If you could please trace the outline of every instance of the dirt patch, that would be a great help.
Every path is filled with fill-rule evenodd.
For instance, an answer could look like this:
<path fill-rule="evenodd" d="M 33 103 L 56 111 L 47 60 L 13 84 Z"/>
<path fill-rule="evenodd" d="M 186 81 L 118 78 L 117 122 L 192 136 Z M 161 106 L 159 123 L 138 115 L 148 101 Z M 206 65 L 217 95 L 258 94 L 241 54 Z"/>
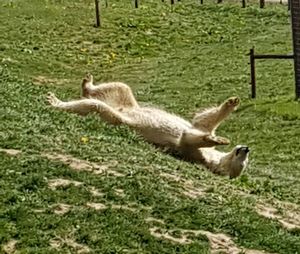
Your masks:
<path fill-rule="evenodd" d="M 263 205 L 261 204 L 257 204 L 256 209 L 259 214 L 267 218 L 274 219 L 278 218 L 279 216 L 275 214 L 279 211 L 277 209 L 272 207 Z"/>
<path fill-rule="evenodd" d="M 246 254 L 266 254 L 268 253 L 260 250 L 256 250 L 243 248 L 238 247 L 229 236 L 224 234 L 220 233 L 215 234 L 208 231 L 193 231 L 196 233 L 200 232 L 198 233 L 205 235 L 208 239 L 210 243 L 211 251 L 212 254 L 226 253 L 235 254 L 245 253 Z"/>
<path fill-rule="evenodd" d="M 33 209 L 32 211 L 36 213 L 43 213 L 47 210 L 43 209 Z"/>
<path fill-rule="evenodd" d="M 181 177 L 181 176 L 173 174 L 165 173 L 166 172 L 161 172 L 160 175 L 161 176 L 165 178 L 176 182 L 180 182 L 182 178 Z"/>
<path fill-rule="evenodd" d="M 50 239 L 50 246 L 55 249 L 59 249 L 63 244 L 61 240 L 56 239 L 52 239 L 51 241 Z"/>
<path fill-rule="evenodd" d="M 6 153 L 7 155 L 12 156 L 16 156 L 20 154 L 21 153 L 23 152 L 21 150 L 11 149 L 1 149 L 0 147 L 0 152 Z"/>
<path fill-rule="evenodd" d="M 58 215 L 63 215 L 69 212 L 72 208 L 72 206 L 67 204 L 59 203 L 60 204 L 56 204 L 51 207 L 54 208 L 54 213 Z"/>
<path fill-rule="evenodd" d="M 76 242 L 72 239 L 65 239 L 65 244 L 70 247 L 76 250 L 78 254 L 79 253 L 88 253 L 90 252 L 90 248 L 87 247 L 87 246 L 80 244 Z"/>
<path fill-rule="evenodd" d="M 4 247 L 2 248 L 5 254 L 12 254 L 16 252 L 16 248 L 17 240 L 11 239 L 13 240 L 11 240 L 2 246 Z"/>
<path fill-rule="evenodd" d="M 102 210 L 107 209 L 107 206 L 105 204 L 99 203 L 93 203 L 89 202 L 85 205 L 88 205 L 86 206 L 94 209 L 97 210 Z"/>
<path fill-rule="evenodd" d="M 104 196 L 104 193 L 101 192 L 93 186 L 90 186 L 89 189 L 90 193 L 94 196 L 97 197 Z"/>
<path fill-rule="evenodd" d="M 269 253 L 264 251 L 256 250 L 247 249 L 243 252 L 241 253 L 250 254 L 271 254 L 273 253 Z M 275 254 L 274 252 L 273 254 Z"/>
<path fill-rule="evenodd" d="M 38 85 L 46 85 L 51 84 L 60 85 L 64 85 L 70 83 L 70 80 L 66 79 L 49 78 L 44 76 L 35 76 L 37 77 L 33 77 L 32 82 L 33 84 Z"/>
<path fill-rule="evenodd" d="M 257 250 L 249 249 L 238 247 L 233 241 L 230 236 L 220 233 L 213 233 L 208 231 L 198 230 L 187 230 L 181 229 L 167 230 L 156 227 L 153 227 L 149 229 L 151 235 L 157 238 L 162 239 L 168 240 L 175 244 L 190 244 L 194 241 L 189 237 L 194 236 L 203 235 L 207 237 L 209 241 L 212 254 L 226 253 L 235 254 L 245 253 L 246 254 L 266 254 L 268 253 L 263 251 Z M 176 238 L 174 235 L 176 232 Z"/>
<path fill-rule="evenodd" d="M 284 218 L 283 219 L 279 219 L 279 222 L 281 222 L 283 226 L 289 230 L 298 229 L 300 229 L 300 213 L 298 212 L 293 212 L 287 211 Z"/>
<path fill-rule="evenodd" d="M 257 201 L 258 199 L 255 209 L 258 214 L 269 219 L 277 220 L 282 226 L 288 230 L 299 229 L 300 227 L 300 206 L 297 204 L 285 201 L 281 201 L 274 198 L 262 199 L 257 196 L 231 186 L 231 191 L 233 191 L 241 197 L 246 198 L 255 198 Z"/>
<path fill-rule="evenodd" d="M 50 240 L 50 246 L 55 249 L 60 250 L 63 246 L 67 246 L 71 248 L 76 251 L 76 253 L 82 254 L 86 253 L 90 253 L 91 251 L 89 247 L 85 245 L 77 243 L 75 240 L 68 238 L 62 239 L 64 238 L 58 238 Z"/>
<path fill-rule="evenodd" d="M 197 198 L 205 195 L 205 190 L 207 190 L 203 188 L 199 188 L 194 186 L 189 183 L 184 183 L 183 185 L 184 191 L 182 193 L 186 196 L 190 198 L 195 199 Z"/>
<path fill-rule="evenodd" d="M 188 244 L 192 243 L 192 241 L 188 239 L 186 235 L 183 234 L 181 237 L 175 237 L 168 233 L 169 232 L 163 232 L 166 230 L 163 230 L 157 227 L 153 227 L 148 230 L 150 230 L 150 234 L 155 237 L 160 239 L 164 239 L 176 244 Z"/>
<path fill-rule="evenodd" d="M 120 197 L 125 197 L 124 190 L 122 189 L 115 189 L 115 194 Z"/>
<path fill-rule="evenodd" d="M 251 198 L 255 197 L 255 199 L 259 200 L 256 205 L 255 209 L 258 214 L 269 219 L 273 219 L 279 221 L 283 227 L 288 230 L 299 229 L 300 227 L 300 206 L 294 203 L 283 201 L 278 200 L 274 198 L 270 199 L 259 199 L 257 196 L 234 188 L 231 190 L 243 197 Z"/>
<path fill-rule="evenodd" d="M 57 178 L 59 179 L 52 179 L 48 181 L 48 185 L 50 189 L 55 190 L 59 187 L 66 187 L 70 185 L 74 185 L 76 187 L 84 185 L 84 183 L 82 182 L 65 179 Z M 105 194 L 101 192 L 93 186 L 87 186 L 87 188 L 92 195 L 95 196 L 102 196 Z"/>
<path fill-rule="evenodd" d="M 165 173 L 164 172 L 159 175 L 165 178 L 169 181 L 177 182 L 179 185 L 179 186 L 184 190 L 180 193 L 190 198 L 195 199 L 201 196 L 204 196 L 207 188 L 203 188 L 197 187 L 195 186 L 193 181 L 186 179 L 180 176 L 181 175 Z"/>
<path fill-rule="evenodd" d="M 256 206 L 256 210 L 258 214 L 265 217 L 270 219 L 274 219 L 278 221 L 282 224 L 282 226 L 289 230 L 298 229 L 300 229 L 300 211 L 294 210 L 290 210 L 288 209 L 292 209 L 290 205 L 289 204 L 287 208 L 285 203 L 279 203 L 284 206 L 279 209 L 276 208 L 269 204 L 262 204 L 258 203 Z M 293 203 L 293 207 L 295 208 L 295 206 Z"/>
<path fill-rule="evenodd" d="M 19 61 L 11 58 L 12 57 L 5 57 L 3 58 L 2 58 L 1 62 L 2 64 L 6 64 L 11 63 L 12 64 L 19 63 Z"/>
<path fill-rule="evenodd" d="M 187 244 L 189 244 L 193 242 L 193 240 L 188 238 L 192 235 L 195 236 L 201 235 L 205 235 L 208 239 L 209 240 L 212 253 L 232 253 L 232 254 L 236 253 L 240 253 L 241 249 L 235 246 L 234 242 L 232 241 L 230 237 L 223 234 L 214 234 L 210 232 L 206 231 L 198 230 L 186 230 L 180 229 L 170 230 L 166 231 L 157 227 L 152 227 L 154 228 L 150 228 L 150 234 L 158 238 L 160 238 L 168 240 L 174 243 Z M 175 232 L 179 233 L 180 237 L 176 237 L 172 236 Z"/>
<path fill-rule="evenodd" d="M 224 234 L 216 234 L 206 231 L 200 231 L 199 233 L 204 235 L 208 238 L 210 245 L 212 254 L 216 253 L 222 253 L 222 252 L 226 253 L 230 253 L 235 254 L 241 253 L 242 250 L 236 246 L 234 242 L 232 241 L 230 237 Z"/>
<path fill-rule="evenodd" d="M 91 172 L 94 174 L 105 174 L 105 173 L 113 175 L 118 177 L 119 176 L 124 176 L 124 174 L 122 174 L 116 171 L 108 169 L 117 165 L 117 162 L 115 161 L 109 165 L 99 165 L 95 163 L 79 159 L 69 155 L 54 153 L 42 153 L 41 155 L 46 158 L 50 160 L 57 161 L 59 161 L 67 165 L 71 168 L 78 171 L 86 171 Z"/>
<path fill-rule="evenodd" d="M 136 212 L 137 210 L 137 209 L 124 205 L 113 205 L 111 206 L 113 209 L 120 210 L 125 210 L 133 212 Z"/>
<path fill-rule="evenodd" d="M 153 217 L 149 217 L 144 220 L 148 223 L 154 222 L 159 224 L 164 225 L 165 223 L 163 220 L 154 218 Z"/>
<path fill-rule="evenodd" d="M 50 189 L 54 190 L 59 187 L 66 187 L 70 185 L 73 185 L 77 187 L 84 184 L 84 183 L 76 181 L 66 179 L 62 179 L 58 178 L 60 179 L 52 179 L 48 181 L 48 185 Z"/>
<path fill-rule="evenodd" d="M 124 205 L 117 205 L 111 204 L 113 205 L 108 205 L 101 203 L 97 203 L 90 202 L 86 203 L 86 205 L 87 207 L 92 208 L 98 211 L 107 209 L 111 208 L 112 209 L 121 210 L 125 210 L 133 212 L 136 212 L 137 210 L 137 209 Z M 63 215 L 69 212 L 73 207 L 73 206 L 66 204 L 60 203 L 62 204 L 56 204 L 52 206 L 54 209 L 54 213 L 58 215 Z"/>
<path fill-rule="evenodd" d="M 112 205 L 108 206 L 104 204 L 100 203 L 94 203 L 88 202 L 86 205 L 91 208 L 95 209 L 96 210 L 104 210 L 110 208 L 118 210 L 126 210 L 128 211 L 135 212 L 138 211 L 134 208 L 128 206 L 122 205 Z"/>

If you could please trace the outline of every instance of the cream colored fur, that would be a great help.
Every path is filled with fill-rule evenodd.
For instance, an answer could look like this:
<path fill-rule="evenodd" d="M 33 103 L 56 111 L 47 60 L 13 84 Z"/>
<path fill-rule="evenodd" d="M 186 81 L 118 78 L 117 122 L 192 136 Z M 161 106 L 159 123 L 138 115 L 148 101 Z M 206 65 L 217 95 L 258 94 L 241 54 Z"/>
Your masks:
<path fill-rule="evenodd" d="M 228 99 L 218 107 L 207 109 L 195 115 L 192 123 L 180 117 L 162 110 L 151 107 L 141 107 L 136 100 L 129 86 L 123 83 L 118 82 L 106 83 L 94 86 L 92 74 L 87 76 L 82 83 L 82 93 L 83 99 L 66 102 L 59 100 L 53 93 L 49 93 L 48 97 L 48 101 L 53 107 L 82 115 L 85 115 L 93 112 L 98 114 L 102 119 L 111 124 L 118 125 L 124 124 L 135 130 L 149 142 L 154 144 L 180 153 L 185 159 L 203 164 L 214 173 L 235 177 L 239 175 L 247 163 L 248 148 L 243 151 L 237 147 L 229 153 L 223 153 L 218 151 L 213 147 L 216 145 L 224 145 L 229 143 L 228 139 L 221 137 L 215 135 L 215 131 L 219 124 L 239 105 L 239 99 L 235 97 Z"/>

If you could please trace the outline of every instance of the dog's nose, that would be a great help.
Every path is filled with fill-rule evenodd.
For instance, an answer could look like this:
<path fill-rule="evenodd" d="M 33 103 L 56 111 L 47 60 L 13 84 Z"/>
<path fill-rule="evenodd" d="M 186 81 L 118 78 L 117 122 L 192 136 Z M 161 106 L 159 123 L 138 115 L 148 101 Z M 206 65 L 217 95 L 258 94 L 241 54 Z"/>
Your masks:
<path fill-rule="evenodd" d="M 242 151 L 246 153 L 250 152 L 250 149 L 246 146 L 241 146 L 243 147 L 239 147 L 236 151 L 236 155 L 237 155 Z"/>
<path fill-rule="evenodd" d="M 245 146 L 243 148 L 242 146 L 240 150 L 246 152 L 247 154 L 250 150 L 249 147 Z"/>

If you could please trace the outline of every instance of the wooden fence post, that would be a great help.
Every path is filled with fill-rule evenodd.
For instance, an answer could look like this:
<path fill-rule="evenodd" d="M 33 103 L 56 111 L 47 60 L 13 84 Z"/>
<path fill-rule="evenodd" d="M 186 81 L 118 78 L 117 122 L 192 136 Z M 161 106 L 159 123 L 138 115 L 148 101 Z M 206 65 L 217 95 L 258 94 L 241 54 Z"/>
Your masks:
<path fill-rule="evenodd" d="M 255 63 L 254 48 L 250 49 L 250 67 L 251 83 L 251 98 L 256 98 L 256 87 L 255 70 Z"/>
<path fill-rule="evenodd" d="M 265 0 L 260 0 L 260 8 L 264 8 L 265 4 Z"/>
<path fill-rule="evenodd" d="M 95 0 L 95 4 L 96 18 L 96 25 L 94 26 L 99 27 L 101 26 L 100 16 L 99 3 L 99 2 L 98 0 Z"/>
<path fill-rule="evenodd" d="M 295 85 L 296 99 L 300 99 L 300 1 L 298 0 L 290 0 L 291 8 L 292 31 L 293 37 L 294 60 L 295 83 Z"/>
<path fill-rule="evenodd" d="M 242 0 L 242 8 L 245 8 L 246 6 L 246 0 Z"/>
<path fill-rule="evenodd" d="M 138 0 L 135 0 L 135 8 L 138 8 Z"/>

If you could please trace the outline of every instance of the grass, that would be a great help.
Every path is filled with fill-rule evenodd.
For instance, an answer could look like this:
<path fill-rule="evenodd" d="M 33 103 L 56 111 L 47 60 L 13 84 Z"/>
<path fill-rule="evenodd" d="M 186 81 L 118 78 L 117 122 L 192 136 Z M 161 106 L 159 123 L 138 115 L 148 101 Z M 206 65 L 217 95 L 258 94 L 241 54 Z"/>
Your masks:
<path fill-rule="evenodd" d="M 17 149 L 23 152 L 14 157 L 0 151 L 0 242 L 4 251 L 4 245 L 12 239 L 17 241 L 15 248 L 22 253 L 62 253 L 86 251 L 97 253 L 210 253 L 211 246 L 206 234 L 190 234 L 191 243 L 183 244 L 151 235 L 150 229 L 154 227 L 179 239 L 184 230 L 200 230 L 229 235 L 238 248 L 263 250 L 276 253 L 300 253 L 300 229 L 287 230 L 277 218 L 269 219 L 257 213 L 256 203 L 270 204 L 278 209 L 279 216 L 285 216 L 296 207 L 294 212 L 299 216 L 300 194 L 299 132 L 300 116 L 299 103 L 295 102 L 292 61 L 257 61 L 258 100 L 249 100 L 249 69 L 247 53 L 254 44 L 257 53 L 288 53 L 292 52 L 291 31 L 286 6 L 268 5 L 263 11 L 254 4 L 245 9 L 234 3 L 218 5 L 210 3 L 201 6 L 195 1 L 183 1 L 173 6 L 159 1 L 142 1 L 139 9 L 132 8 L 130 2 L 111 0 L 108 8 L 102 8 L 102 28 L 94 29 L 94 1 L 22 0 L 0 0 L 0 78 L 1 86 L 0 133 L 1 149 Z M 180 161 L 156 149 L 125 127 L 112 128 L 94 116 L 83 118 L 50 109 L 45 102 L 45 94 L 50 90 L 66 99 L 79 97 L 79 85 L 85 72 L 91 72 L 99 82 L 117 80 L 130 84 L 139 100 L 164 108 L 188 118 L 199 108 L 218 103 L 231 96 L 238 95 L 243 100 L 240 109 L 219 129 L 219 133 L 231 139 L 232 145 L 222 148 L 227 151 L 236 144 L 247 144 L 251 147 L 250 166 L 241 177 L 232 181 L 209 173 L 202 166 Z M 95 175 L 90 172 L 74 170 L 65 163 L 47 158 L 42 153 L 67 154 L 79 159 L 96 163 L 122 174 L 118 176 L 107 174 Z M 80 186 L 70 185 L 49 189 L 49 181 L 58 178 L 82 182 Z M 72 208 L 62 216 L 54 212 L 58 204 L 68 204 Z M 107 208 L 98 211 L 86 205 L 91 202 L 104 204 Z M 188 190 L 203 192 L 195 197 L 183 194 Z M 97 189 L 104 195 L 97 196 L 90 194 L 91 186 Z M 163 220 L 164 224 L 154 221 L 146 222 L 149 217 Z M 180 180 L 174 180 L 174 176 L 180 176 Z M 56 242 L 58 250 L 52 246 Z"/>

